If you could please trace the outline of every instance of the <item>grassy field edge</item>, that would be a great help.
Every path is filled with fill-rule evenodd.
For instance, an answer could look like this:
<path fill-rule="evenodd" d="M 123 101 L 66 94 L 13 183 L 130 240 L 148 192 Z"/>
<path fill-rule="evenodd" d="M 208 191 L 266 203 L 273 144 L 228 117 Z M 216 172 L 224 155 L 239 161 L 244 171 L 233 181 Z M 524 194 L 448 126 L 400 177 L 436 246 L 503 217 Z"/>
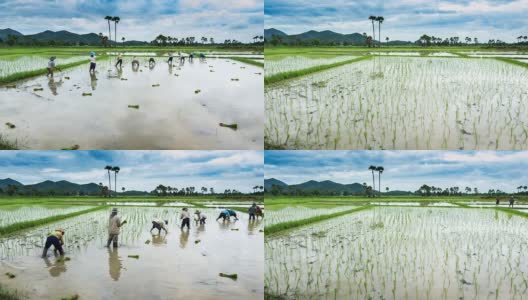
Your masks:
<path fill-rule="evenodd" d="M 229 59 L 237 61 L 248 64 L 264 68 L 264 63 L 256 61 L 251 59 L 240 57 L 229 57 Z"/>
<path fill-rule="evenodd" d="M 309 74 L 322 71 L 352 63 L 353 63 L 372 58 L 372 56 L 368 55 L 341 62 L 331 64 L 316 66 L 300 70 L 293 71 L 280 73 L 269 76 L 264 79 L 266 85 L 276 83 L 285 80 L 300 77 Z"/>
<path fill-rule="evenodd" d="M 92 212 L 106 208 L 106 206 L 99 206 L 93 208 L 87 209 L 72 213 L 54 216 L 35 220 L 20 222 L 8 225 L 0 228 L 0 237 L 12 234 L 18 231 L 35 227 L 49 223 L 73 217 Z"/>
<path fill-rule="evenodd" d="M 267 237 L 271 235 L 275 235 L 287 230 L 293 229 L 294 228 L 298 228 L 310 224 L 322 221 L 352 213 L 372 208 L 372 205 L 368 205 L 336 213 L 319 216 L 298 220 L 280 223 L 269 226 L 264 229 L 266 236 Z"/>

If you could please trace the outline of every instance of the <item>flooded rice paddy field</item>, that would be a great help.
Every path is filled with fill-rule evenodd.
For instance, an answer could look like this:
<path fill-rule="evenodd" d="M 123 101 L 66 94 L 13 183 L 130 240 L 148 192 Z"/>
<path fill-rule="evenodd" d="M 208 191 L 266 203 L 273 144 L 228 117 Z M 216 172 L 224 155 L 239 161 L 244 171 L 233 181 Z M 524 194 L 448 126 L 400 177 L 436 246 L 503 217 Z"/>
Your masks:
<path fill-rule="evenodd" d="M 0 227 L 1 227 L 20 222 L 28 221 L 50 217 L 58 215 L 67 214 L 85 210 L 91 208 L 88 206 L 36 206 L 15 206 L 5 205 L 0 207 Z"/>
<path fill-rule="evenodd" d="M 337 63 L 353 59 L 359 56 L 345 56 L 323 57 L 292 56 L 289 56 L 284 58 L 278 59 L 270 59 L 265 61 L 265 75 L 269 76 L 280 73 L 300 70 L 317 66 Z"/>
<path fill-rule="evenodd" d="M 340 206 L 329 208 L 311 208 L 300 206 L 293 207 L 287 207 L 282 209 L 276 210 L 267 210 L 264 221 L 266 226 L 274 225 L 280 223 L 294 221 L 299 220 L 325 215 L 336 213 L 356 208 L 358 206 Z"/>
<path fill-rule="evenodd" d="M 141 64 L 138 70 L 131 67 L 131 58 L 125 58 L 122 69 L 115 69 L 113 58 L 97 62 L 97 74 L 89 75 L 87 64 L 55 73 L 54 79 L 43 76 L 16 83 L 16 88 L 0 87 L 0 120 L 14 124 L 16 128 L 11 129 L 5 126 L 0 131 L 7 140 L 16 140 L 21 148 L 46 149 L 60 149 L 78 145 L 80 149 L 261 149 L 263 142 L 262 130 L 263 116 L 263 68 L 224 59 L 195 59 L 193 63 L 177 64 L 171 67 L 160 58 L 154 67 L 148 67 L 147 58 L 140 59 Z M 237 129 L 219 126 L 220 123 L 237 125 Z"/>
<path fill-rule="evenodd" d="M 208 218 L 206 226 L 196 225 L 192 220 L 190 232 L 180 230 L 179 209 L 163 208 L 119 208 L 119 215 L 129 223 L 122 226 L 118 249 L 105 249 L 109 211 L 104 210 L 86 214 L 53 224 L 49 224 L 0 240 L 0 274 L 10 272 L 17 276 L 12 280 L 4 276 L 0 277 L 0 282 L 8 287 L 21 290 L 31 299 L 58 299 L 78 294 L 81 299 L 241 299 L 262 299 L 264 275 L 263 233 L 261 221 L 248 223 L 248 214 L 239 213 L 240 221 L 223 223 L 214 221 L 220 211 L 213 209 L 203 209 Z M 49 250 L 47 259 L 39 258 L 47 233 L 61 226 L 65 229 L 65 252 L 70 261 L 61 261 Z M 158 234 L 156 229 L 150 235 L 151 221 L 156 218 L 169 221 L 168 234 Z M 238 274 L 238 280 L 220 277 L 218 273 Z M 48 288 L 61 285 L 60 289 Z"/>
<path fill-rule="evenodd" d="M 460 208 L 415 208 L 378 207 L 313 224 L 278 236 L 265 239 L 265 284 L 266 293 L 288 299 L 336 299 L 343 298 L 366 299 L 523 299 L 528 297 L 528 266 L 524 263 L 527 259 L 528 235 L 525 229 L 528 224 L 528 219 L 493 210 L 466 209 Z"/>
<path fill-rule="evenodd" d="M 0 56 L 0 78 L 8 76 L 16 73 L 23 72 L 31 71 L 39 69 L 44 69 L 47 67 L 49 59 L 52 55 L 47 56 L 43 55 L 30 55 L 26 56 L 10 55 Z M 56 62 L 60 62 L 62 64 L 67 64 L 82 61 L 90 58 L 87 56 L 74 56 L 60 55 L 56 55 Z"/>
<path fill-rule="evenodd" d="M 525 149 L 528 145 L 528 120 L 525 116 L 528 112 L 528 92 L 524 87 L 528 79 L 528 69 L 492 59 L 385 57 L 373 58 L 305 76 L 298 79 L 285 81 L 265 88 L 266 107 L 265 138 L 267 143 L 281 148 L 300 149 L 498 149 Z"/>

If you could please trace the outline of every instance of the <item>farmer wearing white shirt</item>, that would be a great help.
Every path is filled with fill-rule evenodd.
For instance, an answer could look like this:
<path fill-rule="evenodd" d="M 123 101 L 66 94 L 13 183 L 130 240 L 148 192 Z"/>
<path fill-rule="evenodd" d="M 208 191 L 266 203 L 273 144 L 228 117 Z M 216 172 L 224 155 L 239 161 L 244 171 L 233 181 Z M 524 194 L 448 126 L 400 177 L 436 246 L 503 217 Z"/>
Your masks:
<path fill-rule="evenodd" d="M 90 57 L 90 67 L 89 72 L 91 73 L 95 73 L 96 64 L 96 60 L 95 53 L 93 52 L 91 52 Z"/>
<path fill-rule="evenodd" d="M 108 232 L 109 236 L 108 241 L 106 247 L 110 247 L 110 244 L 113 240 L 113 247 L 116 248 L 118 247 L 118 236 L 120 232 L 120 227 L 128 222 L 126 220 L 122 222 L 121 223 L 121 219 L 117 214 L 117 208 L 113 208 L 109 219 L 108 228 Z"/>
<path fill-rule="evenodd" d="M 183 208 L 181 213 L 180 216 L 181 222 L 182 220 L 181 226 L 181 230 L 183 230 L 183 229 L 186 225 L 189 231 L 190 229 L 190 215 L 187 208 Z"/>
<path fill-rule="evenodd" d="M 53 56 L 51 57 L 50 58 L 50 59 L 48 63 L 47 70 L 48 71 L 47 76 L 51 75 L 52 78 L 53 76 L 53 72 L 55 68 L 55 57 Z"/>

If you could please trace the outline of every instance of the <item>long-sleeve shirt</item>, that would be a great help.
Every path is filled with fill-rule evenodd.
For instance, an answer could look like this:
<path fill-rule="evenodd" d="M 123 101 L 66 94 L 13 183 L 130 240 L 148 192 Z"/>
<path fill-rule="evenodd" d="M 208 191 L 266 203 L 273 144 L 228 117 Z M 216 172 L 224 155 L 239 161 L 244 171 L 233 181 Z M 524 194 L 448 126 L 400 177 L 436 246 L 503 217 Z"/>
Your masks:
<path fill-rule="evenodd" d="M 109 219 L 108 232 L 110 234 L 118 234 L 120 233 L 121 219 L 119 216 L 115 215 Z"/>
<path fill-rule="evenodd" d="M 180 219 L 183 219 L 181 220 L 188 218 L 190 218 L 190 215 L 188 211 L 182 211 L 180 215 Z"/>
<path fill-rule="evenodd" d="M 62 232 L 58 231 L 54 231 L 54 232 L 50 234 L 50 236 L 54 236 L 58 238 L 62 246 L 64 243 L 63 236 Z"/>
<path fill-rule="evenodd" d="M 257 210 L 256 206 L 251 206 L 250 208 L 249 206 L 248 213 L 251 214 L 255 214 Z"/>

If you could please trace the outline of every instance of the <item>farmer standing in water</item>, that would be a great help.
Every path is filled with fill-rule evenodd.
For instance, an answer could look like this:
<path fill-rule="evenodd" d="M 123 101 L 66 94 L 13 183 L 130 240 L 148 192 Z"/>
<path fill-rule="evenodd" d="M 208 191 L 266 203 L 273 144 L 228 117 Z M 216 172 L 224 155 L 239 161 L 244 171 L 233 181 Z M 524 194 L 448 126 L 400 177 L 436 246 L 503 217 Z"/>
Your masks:
<path fill-rule="evenodd" d="M 55 68 L 55 56 L 51 56 L 49 62 L 48 61 L 47 72 L 48 70 L 47 76 L 51 75 L 51 77 L 53 77 L 53 73 Z"/>
<path fill-rule="evenodd" d="M 96 63 L 96 59 L 95 54 L 96 53 L 92 52 L 90 54 L 90 67 L 89 72 L 91 73 L 95 73 Z"/>
<path fill-rule="evenodd" d="M 189 231 L 190 229 L 190 215 L 187 208 L 183 208 L 181 213 L 180 216 L 181 222 L 182 220 L 181 226 L 181 230 L 183 230 L 186 225 Z"/>
<path fill-rule="evenodd" d="M 64 242 L 63 237 L 65 233 L 64 229 L 57 229 L 47 237 L 43 251 L 42 256 L 42 258 L 46 258 L 48 249 L 53 245 L 54 247 L 54 252 L 58 251 L 62 257 L 64 254 L 63 248 Z"/>
<path fill-rule="evenodd" d="M 507 207 L 512 207 L 513 209 L 515 198 L 514 200 L 513 194 L 511 197 L 510 195 L 509 206 Z"/>
<path fill-rule="evenodd" d="M 248 210 L 249 216 L 249 221 L 253 220 L 254 222 L 256 219 L 256 214 L 257 212 L 256 203 L 253 203 L 251 207 L 250 206 Z"/>
<path fill-rule="evenodd" d="M 117 208 L 113 208 L 109 219 L 108 228 L 108 233 L 109 235 L 106 247 L 108 248 L 110 247 L 110 243 L 113 242 L 113 247 L 116 248 L 118 247 L 118 236 L 120 233 L 120 227 L 128 222 L 126 220 L 122 222 L 121 223 L 121 219 L 117 214 Z"/>
<path fill-rule="evenodd" d="M 122 64 L 122 57 L 121 53 L 119 53 L 117 58 L 117 62 L 115 66 L 117 68 L 119 64 L 119 68 L 121 68 Z"/>

